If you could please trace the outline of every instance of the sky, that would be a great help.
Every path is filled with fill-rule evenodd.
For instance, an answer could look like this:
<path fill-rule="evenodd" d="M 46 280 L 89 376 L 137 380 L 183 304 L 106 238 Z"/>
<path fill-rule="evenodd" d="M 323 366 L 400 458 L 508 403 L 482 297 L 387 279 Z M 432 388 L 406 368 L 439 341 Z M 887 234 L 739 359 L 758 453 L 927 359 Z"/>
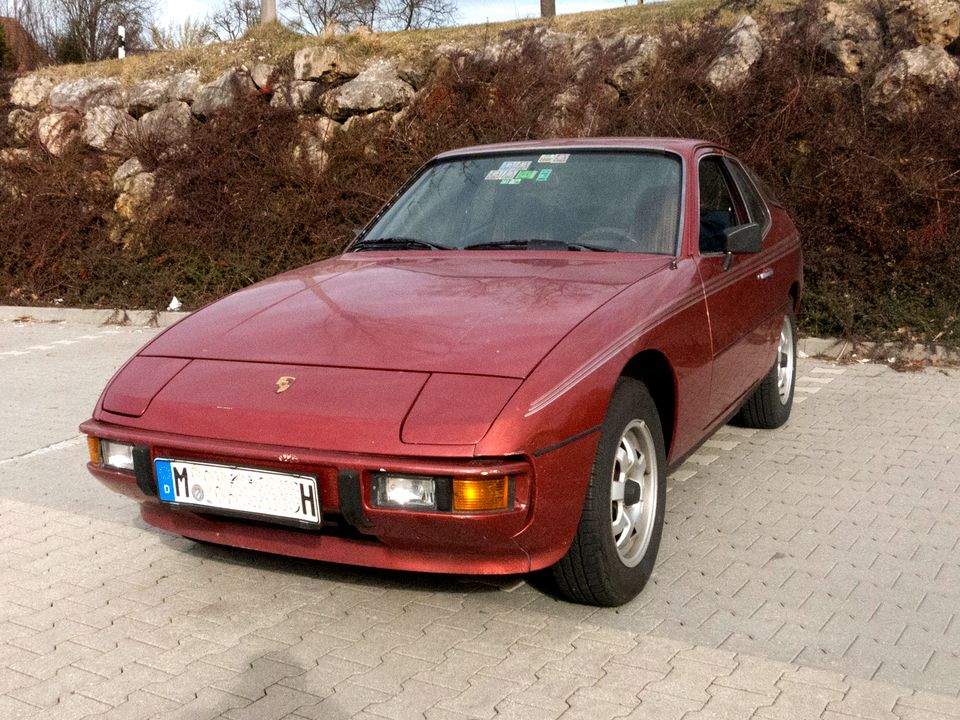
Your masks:
<path fill-rule="evenodd" d="M 468 24 L 512 20 L 539 16 L 539 0 L 458 0 L 458 11 L 456 20 L 457 24 Z M 188 17 L 198 18 L 206 16 L 210 10 L 220 4 L 220 0 L 176 0 L 171 2 L 164 3 L 161 18 L 161 25 L 178 24 Z M 556 0 L 557 12 L 561 14 L 620 7 L 627 3 L 632 4 L 637 0 Z"/>

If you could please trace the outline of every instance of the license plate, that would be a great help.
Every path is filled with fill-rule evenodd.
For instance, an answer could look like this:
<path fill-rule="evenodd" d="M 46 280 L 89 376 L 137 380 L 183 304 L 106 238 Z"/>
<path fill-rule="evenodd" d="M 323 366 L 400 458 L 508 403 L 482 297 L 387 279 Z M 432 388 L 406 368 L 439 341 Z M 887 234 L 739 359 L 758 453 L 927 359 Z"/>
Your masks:
<path fill-rule="evenodd" d="M 159 458 L 155 460 L 155 466 L 159 496 L 162 501 L 212 510 L 223 510 L 239 514 L 296 521 L 318 525 L 321 521 L 316 478 L 311 476 L 281 473 L 261 469 Z"/>

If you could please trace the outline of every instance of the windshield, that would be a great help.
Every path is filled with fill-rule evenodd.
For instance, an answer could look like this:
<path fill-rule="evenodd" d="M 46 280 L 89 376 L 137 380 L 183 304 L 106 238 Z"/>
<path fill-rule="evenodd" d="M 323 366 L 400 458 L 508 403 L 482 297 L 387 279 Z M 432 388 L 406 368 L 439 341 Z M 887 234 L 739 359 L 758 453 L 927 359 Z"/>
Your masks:
<path fill-rule="evenodd" d="M 674 255 L 677 244 L 681 189 L 681 164 L 678 157 L 658 152 L 571 151 L 567 152 L 502 154 L 446 160 L 427 169 L 350 250 L 390 248 L 402 249 L 532 249 L 593 250 Z"/>

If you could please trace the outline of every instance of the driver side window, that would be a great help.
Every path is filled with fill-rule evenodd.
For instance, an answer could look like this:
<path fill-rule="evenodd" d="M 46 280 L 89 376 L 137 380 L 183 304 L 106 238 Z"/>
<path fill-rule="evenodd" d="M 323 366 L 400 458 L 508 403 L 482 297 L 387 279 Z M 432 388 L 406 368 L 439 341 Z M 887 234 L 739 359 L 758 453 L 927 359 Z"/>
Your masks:
<path fill-rule="evenodd" d="M 723 230 L 739 225 L 738 210 L 723 168 L 722 159 L 715 155 L 701 160 L 699 164 L 699 209 L 700 227 L 699 244 L 701 254 L 723 252 Z"/>

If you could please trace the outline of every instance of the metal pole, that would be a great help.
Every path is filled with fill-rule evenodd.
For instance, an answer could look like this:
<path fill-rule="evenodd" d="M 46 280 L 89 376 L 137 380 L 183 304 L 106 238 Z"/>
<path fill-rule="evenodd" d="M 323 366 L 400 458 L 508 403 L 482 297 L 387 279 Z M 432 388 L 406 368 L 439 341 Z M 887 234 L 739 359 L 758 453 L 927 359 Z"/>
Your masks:
<path fill-rule="evenodd" d="M 277 21 L 276 0 L 261 0 L 261 24 L 267 24 Z"/>

